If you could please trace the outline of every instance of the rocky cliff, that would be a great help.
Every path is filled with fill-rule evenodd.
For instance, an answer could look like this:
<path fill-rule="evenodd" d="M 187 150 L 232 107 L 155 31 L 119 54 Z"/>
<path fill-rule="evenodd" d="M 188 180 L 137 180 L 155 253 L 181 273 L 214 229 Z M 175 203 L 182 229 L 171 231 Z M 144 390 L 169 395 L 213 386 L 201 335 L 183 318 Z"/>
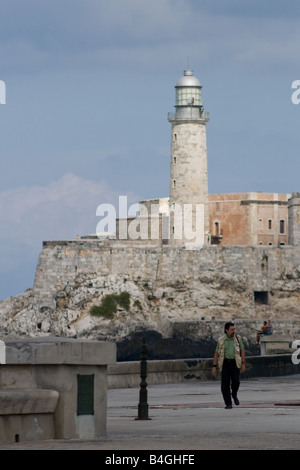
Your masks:
<path fill-rule="evenodd" d="M 271 318 L 277 331 L 283 329 L 296 337 L 300 337 L 298 322 L 300 318 L 300 249 L 292 247 L 209 247 L 194 251 L 168 247 L 125 245 L 93 240 L 82 240 L 65 242 L 45 242 L 39 259 L 33 288 L 13 298 L 3 300 L 0 304 L 1 337 L 53 335 L 117 341 L 119 360 L 139 359 L 141 335 L 147 337 L 149 358 L 212 357 L 216 339 L 222 334 L 224 322 L 234 319 L 244 339 L 247 352 L 254 354 L 258 352 L 255 342 L 255 329 L 259 327 L 263 319 Z"/>

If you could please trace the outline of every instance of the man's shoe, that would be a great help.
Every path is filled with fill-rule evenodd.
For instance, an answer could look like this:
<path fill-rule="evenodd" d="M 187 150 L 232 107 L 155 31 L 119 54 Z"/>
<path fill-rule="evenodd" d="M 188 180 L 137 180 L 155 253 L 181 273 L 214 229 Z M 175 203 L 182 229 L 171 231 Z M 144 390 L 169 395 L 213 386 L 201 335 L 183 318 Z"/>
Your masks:
<path fill-rule="evenodd" d="M 237 407 L 240 403 L 237 397 L 233 397 L 233 399 L 236 406 L 237 404 Z"/>
<path fill-rule="evenodd" d="M 232 409 L 232 405 L 230 404 L 231 405 L 227 405 L 226 404 L 225 409 Z"/>

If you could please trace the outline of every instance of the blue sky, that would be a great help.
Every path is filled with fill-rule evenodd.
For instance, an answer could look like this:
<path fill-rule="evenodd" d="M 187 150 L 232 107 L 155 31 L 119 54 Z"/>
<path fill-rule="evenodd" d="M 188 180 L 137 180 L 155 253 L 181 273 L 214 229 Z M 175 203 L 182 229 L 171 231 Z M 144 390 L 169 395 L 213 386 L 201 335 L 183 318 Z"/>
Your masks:
<path fill-rule="evenodd" d="M 0 165 L 0 299 L 20 293 L 33 285 L 36 262 L 44 240 L 69 239 L 95 232 L 98 221 L 96 210 L 100 203 L 117 204 L 119 195 L 127 195 L 130 204 L 147 198 L 169 196 L 170 125 L 166 114 L 174 109 L 175 94 L 174 86 L 188 64 L 202 83 L 204 108 L 211 114 L 207 128 L 209 193 L 256 191 L 291 193 L 300 190 L 299 138 L 300 106 L 291 102 L 291 83 L 300 78 L 299 46 L 300 42 L 300 4 L 297 0 L 121 0 L 0 0 L 0 79 L 6 83 L 6 105 L 0 105 Z"/>

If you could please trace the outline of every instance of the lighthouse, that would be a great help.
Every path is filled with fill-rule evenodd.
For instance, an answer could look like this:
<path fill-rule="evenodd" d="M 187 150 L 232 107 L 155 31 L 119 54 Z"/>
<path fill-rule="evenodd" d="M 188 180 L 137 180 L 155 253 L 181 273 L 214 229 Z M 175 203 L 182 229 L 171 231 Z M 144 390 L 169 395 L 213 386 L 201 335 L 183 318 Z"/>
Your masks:
<path fill-rule="evenodd" d="M 170 175 L 170 245 L 183 246 L 191 249 L 203 246 L 209 243 L 208 185 L 207 166 L 206 125 L 209 119 L 208 113 L 204 111 L 202 104 L 202 87 L 200 81 L 194 75 L 192 70 L 185 70 L 183 75 L 178 81 L 175 87 L 176 95 L 175 113 L 169 113 L 168 119 L 171 124 L 171 152 Z"/>

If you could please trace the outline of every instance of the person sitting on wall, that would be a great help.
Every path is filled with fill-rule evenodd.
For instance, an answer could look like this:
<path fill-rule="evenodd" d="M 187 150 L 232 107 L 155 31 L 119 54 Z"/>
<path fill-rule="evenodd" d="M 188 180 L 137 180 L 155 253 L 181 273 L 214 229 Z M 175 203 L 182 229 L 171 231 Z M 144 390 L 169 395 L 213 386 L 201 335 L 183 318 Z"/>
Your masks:
<path fill-rule="evenodd" d="M 258 345 L 260 341 L 260 337 L 263 335 L 267 334 L 267 328 L 268 330 L 267 321 L 264 321 L 262 326 L 260 330 L 257 330 L 256 339 Z"/>
<path fill-rule="evenodd" d="M 273 333 L 273 327 L 270 320 L 268 320 L 267 327 L 266 335 L 272 335 Z"/>

